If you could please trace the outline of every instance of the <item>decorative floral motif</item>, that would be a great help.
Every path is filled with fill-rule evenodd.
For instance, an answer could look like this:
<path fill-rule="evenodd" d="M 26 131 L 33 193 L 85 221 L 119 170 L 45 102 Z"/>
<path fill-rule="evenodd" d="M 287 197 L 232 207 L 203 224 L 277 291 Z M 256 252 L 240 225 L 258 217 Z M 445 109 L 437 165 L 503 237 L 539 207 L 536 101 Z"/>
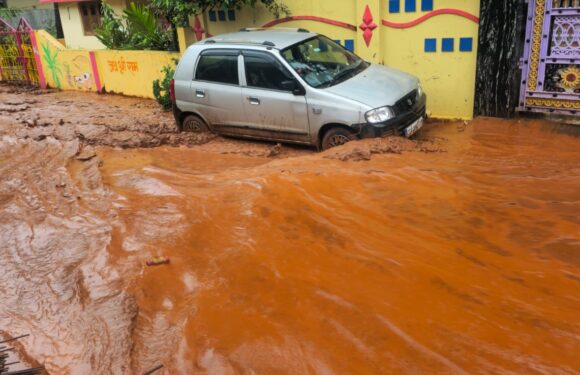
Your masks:
<path fill-rule="evenodd" d="M 555 17 L 554 16 L 550 56 L 576 56 L 580 55 L 580 16 L 559 16 Z"/>
<path fill-rule="evenodd" d="M 579 88 L 580 88 L 580 69 L 574 66 L 570 66 L 561 72 L 561 83 L 565 88 L 573 90 Z"/>
<path fill-rule="evenodd" d="M 373 30 L 377 28 L 377 25 L 373 21 L 373 17 L 370 9 L 367 4 L 363 16 L 363 21 L 359 26 L 362 31 L 363 29 L 363 38 L 367 47 L 369 47 L 373 34 Z"/>
<path fill-rule="evenodd" d="M 544 91 L 549 92 L 572 93 L 580 93 L 580 66 L 572 64 L 546 64 L 544 86 Z"/>
<path fill-rule="evenodd" d="M 544 16 L 545 0 L 536 0 L 536 4 L 535 13 L 533 21 L 533 27 L 531 45 L 531 51 L 529 65 L 529 72 L 527 88 L 531 91 L 535 91 L 538 83 L 538 72 L 541 48 L 543 23 L 544 21 Z"/>
<path fill-rule="evenodd" d="M 201 41 L 203 39 L 203 35 L 205 31 L 202 25 L 198 15 L 195 15 L 195 18 L 193 30 L 195 34 L 196 38 L 197 41 Z"/>
<path fill-rule="evenodd" d="M 580 101 L 560 99 L 536 98 L 526 98 L 526 105 L 529 106 L 547 107 L 550 108 L 562 109 L 579 110 L 580 108 Z"/>

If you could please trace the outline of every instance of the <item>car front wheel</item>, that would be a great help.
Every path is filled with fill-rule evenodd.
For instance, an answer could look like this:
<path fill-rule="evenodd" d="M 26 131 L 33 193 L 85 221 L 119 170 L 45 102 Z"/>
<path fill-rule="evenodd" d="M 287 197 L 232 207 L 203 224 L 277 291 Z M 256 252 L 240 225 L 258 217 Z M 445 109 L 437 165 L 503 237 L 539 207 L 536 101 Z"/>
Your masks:
<path fill-rule="evenodd" d="M 344 144 L 350 141 L 355 139 L 355 137 L 349 130 L 342 128 L 337 127 L 333 128 L 326 132 L 322 140 L 322 150 L 326 150 L 330 148 L 339 146 Z"/>

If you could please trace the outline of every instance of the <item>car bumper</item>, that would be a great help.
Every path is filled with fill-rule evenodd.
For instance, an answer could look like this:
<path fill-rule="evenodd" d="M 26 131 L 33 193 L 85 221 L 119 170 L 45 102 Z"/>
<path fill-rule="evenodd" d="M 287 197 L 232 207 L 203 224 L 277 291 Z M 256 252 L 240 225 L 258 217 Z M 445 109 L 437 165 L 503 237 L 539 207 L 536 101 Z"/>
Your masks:
<path fill-rule="evenodd" d="M 172 111 L 178 128 L 181 132 L 181 126 L 182 126 L 181 122 L 182 116 L 182 111 L 177 107 L 176 103 L 172 103 Z"/>
<path fill-rule="evenodd" d="M 353 125 L 354 128 L 358 137 L 365 138 L 379 137 L 389 135 L 404 135 L 404 129 L 426 115 L 426 96 L 424 93 L 417 101 L 413 107 L 405 111 L 397 110 L 394 118 L 382 123 L 373 124 L 367 123 Z"/>

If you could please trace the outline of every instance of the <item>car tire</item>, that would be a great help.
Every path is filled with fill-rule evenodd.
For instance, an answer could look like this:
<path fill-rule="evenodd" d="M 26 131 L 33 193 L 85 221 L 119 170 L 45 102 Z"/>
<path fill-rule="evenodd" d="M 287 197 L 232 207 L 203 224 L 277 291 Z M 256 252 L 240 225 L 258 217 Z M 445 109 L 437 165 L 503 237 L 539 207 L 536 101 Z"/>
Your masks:
<path fill-rule="evenodd" d="M 199 117 L 195 115 L 187 115 L 183 120 L 181 124 L 181 132 L 193 132 L 198 133 L 209 132 L 209 129 L 206 123 Z"/>
<path fill-rule="evenodd" d="M 326 150 L 330 148 L 339 146 L 351 141 L 355 139 L 354 134 L 348 130 L 344 128 L 338 127 L 334 127 L 336 128 L 332 128 L 325 133 L 321 142 L 322 150 Z"/>

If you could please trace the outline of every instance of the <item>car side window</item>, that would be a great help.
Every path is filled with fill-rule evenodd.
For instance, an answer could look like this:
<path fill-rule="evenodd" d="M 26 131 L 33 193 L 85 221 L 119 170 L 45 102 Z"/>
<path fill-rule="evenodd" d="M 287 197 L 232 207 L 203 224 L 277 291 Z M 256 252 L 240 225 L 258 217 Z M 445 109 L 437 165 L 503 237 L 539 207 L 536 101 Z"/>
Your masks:
<path fill-rule="evenodd" d="M 245 67 L 247 86 L 249 87 L 269 89 L 285 91 L 290 91 L 284 86 L 284 82 L 295 81 L 294 77 L 273 57 L 271 57 L 259 54 L 248 54 L 244 54 Z"/>
<path fill-rule="evenodd" d="M 238 70 L 238 59 L 237 55 L 231 54 L 224 54 L 212 53 L 202 55 L 199 60 L 195 76 L 195 79 L 205 81 L 228 84 L 239 85 Z"/>

